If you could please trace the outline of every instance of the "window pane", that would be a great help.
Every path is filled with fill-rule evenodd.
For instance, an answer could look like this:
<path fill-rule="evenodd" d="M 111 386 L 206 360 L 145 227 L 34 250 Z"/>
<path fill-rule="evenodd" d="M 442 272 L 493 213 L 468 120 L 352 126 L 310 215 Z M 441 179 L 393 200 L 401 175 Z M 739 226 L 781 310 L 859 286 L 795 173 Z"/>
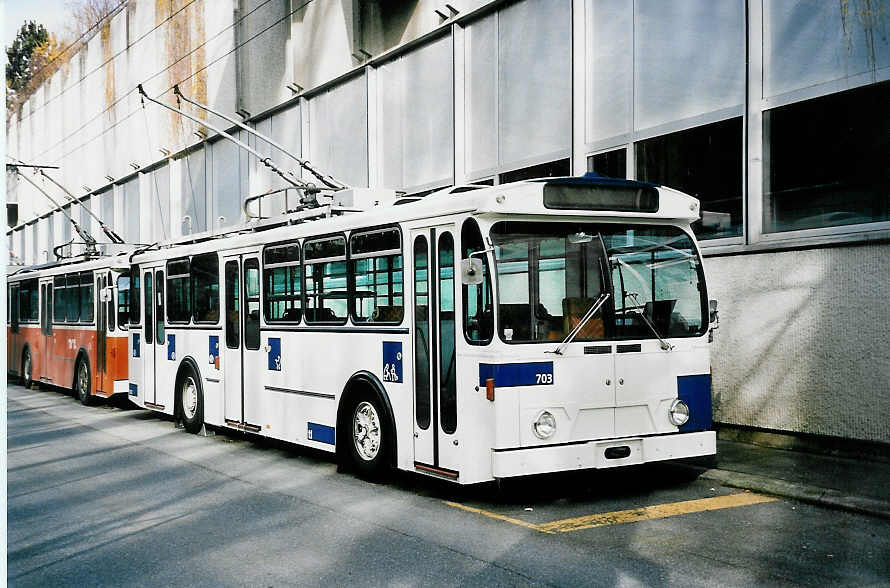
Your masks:
<path fill-rule="evenodd" d="M 745 0 L 685 0 L 681 2 L 634 2 L 634 121 L 636 129 L 643 129 L 743 104 L 745 95 Z"/>
<path fill-rule="evenodd" d="M 360 187 L 368 186 L 367 88 L 365 76 L 361 75 L 309 99 L 310 117 L 310 160 L 316 168 L 322 170 L 349 185 Z"/>
<path fill-rule="evenodd" d="M 400 323 L 404 312 L 402 260 L 402 255 L 388 255 L 390 256 L 368 257 L 352 261 L 354 282 L 352 317 L 356 323 Z"/>
<path fill-rule="evenodd" d="M 219 301 L 218 257 L 215 253 L 194 256 L 191 261 L 191 275 L 194 300 L 194 319 L 196 323 L 216 323 L 219 319 L 220 306 Z"/>
<path fill-rule="evenodd" d="M 67 317 L 67 322 L 76 322 L 80 320 L 80 314 L 81 310 L 80 301 L 80 290 L 79 275 L 75 274 L 71 274 L 66 277 L 66 295 Z"/>
<path fill-rule="evenodd" d="M 560 150 L 568 151 L 571 146 L 571 36 L 571 0 L 531 0 L 510 5 L 498 13 L 498 144 L 500 165 L 504 166 L 531 158 L 544 156 Z"/>
<path fill-rule="evenodd" d="M 189 282 L 189 259 L 185 259 L 168 262 L 167 282 L 166 286 L 167 290 L 168 318 L 169 322 L 188 323 L 191 316 L 191 302 Z"/>
<path fill-rule="evenodd" d="M 264 253 L 264 314 L 268 322 L 284 321 L 293 322 L 299 322 L 302 317 L 302 269 L 300 263 L 299 244 L 290 245 L 267 248 Z M 267 267 L 273 264 L 287 264 L 273 267 Z"/>
<path fill-rule="evenodd" d="M 454 303 L 454 241 L 451 233 L 443 233 L 438 239 L 438 289 L 439 297 L 440 389 L 441 423 L 443 431 L 448 434 L 454 433 L 457 425 L 456 386 L 455 320 Z"/>
<path fill-rule="evenodd" d="M 259 269 L 259 261 L 254 258 L 244 261 L 244 280 L 245 284 L 244 295 L 245 304 L 244 333 L 245 348 L 253 350 L 259 349 L 260 341 L 260 315 L 259 282 L 260 278 Z"/>
<path fill-rule="evenodd" d="M 237 261 L 228 261 L 225 265 L 225 293 L 226 307 L 225 330 L 226 344 L 228 348 L 238 348 L 240 345 L 240 275 Z"/>
<path fill-rule="evenodd" d="M 556 161 L 528 167 L 508 172 L 500 175 L 500 182 L 501 184 L 537 178 L 548 177 L 562 177 L 570 175 L 570 159 L 564 159 Z"/>
<path fill-rule="evenodd" d="M 190 220 L 176 219 L 176 223 L 182 221 L 182 234 L 187 235 L 193 233 L 203 232 L 207 230 L 206 215 L 206 173 L 205 150 L 200 148 L 180 160 L 180 188 L 182 196 L 182 216 L 188 216 Z"/>
<path fill-rule="evenodd" d="M 140 273 L 138 264 L 131 267 L 131 286 L 132 290 L 130 300 L 130 324 L 139 324 L 141 319 L 140 305 L 141 301 L 140 296 Z"/>
<path fill-rule="evenodd" d="M 156 297 L 156 310 L 155 314 L 156 344 L 161 345 L 166 344 L 165 335 L 165 323 L 164 300 L 164 271 L 155 271 Z"/>
<path fill-rule="evenodd" d="M 169 240 L 174 236 L 171 230 L 173 226 L 170 214 L 170 187 L 169 166 L 165 165 L 148 173 L 150 201 L 152 235 L 154 235 L 154 240 Z"/>
<path fill-rule="evenodd" d="M 462 259 L 482 260 L 482 281 L 478 284 L 462 285 L 464 334 L 467 340 L 472 343 L 485 343 L 490 342 L 493 332 L 494 321 L 493 316 L 491 287 L 487 255 L 476 255 L 471 258 L 471 254 L 485 249 L 479 227 L 475 220 L 469 219 L 464 222 L 461 235 L 462 253 Z"/>
<path fill-rule="evenodd" d="M 150 345 L 153 341 L 154 322 L 153 318 L 154 312 L 153 289 L 153 279 L 152 272 L 150 271 L 145 273 L 144 278 L 144 291 L 145 323 L 144 327 L 145 331 L 145 343 Z"/>
<path fill-rule="evenodd" d="M 592 171 L 602 176 L 625 179 L 627 174 L 626 169 L 627 150 L 623 148 L 590 156 L 587 159 L 587 167 L 588 171 Z"/>
<path fill-rule="evenodd" d="M 348 310 L 347 305 L 348 298 L 347 285 L 347 265 L 345 261 L 309 264 L 305 266 L 306 276 L 305 280 L 306 296 L 306 317 L 309 322 L 345 322 Z"/>
<path fill-rule="evenodd" d="M 241 197 L 239 165 L 239 146 L 225 138 L 211 144 L 212 184 L 212 201 L 213 229 L 235 225 L 241 222 Z"/>
<path fill-rule="evenodd" d="M 382 117 L 381 134 L 383 161 L 383 185 L 388 188 L 403 189 L 447 180 L 452 177 L 453 123 L 453 63 L 451 37 L 447 36 L 413 51 L 380 67 L 379 78 Z"/>
<path fill-rule="evenodd" d="M 502 168 L 570 149 L 571 123 L 571 0 L 530 0 L 526 2 L 512 4 L 496 13 L 473 22 L 466 29 L 466 54 L 468 82 L 466 86 L 468 154 L 467 168 L 470 174 L 497 167 Z"/>
<path fill-rule="evenodd" d="M 415 408 L 417 424 L 422 429 L 426 430 L 430 424 L 430 364 L 429 349 L 430 327 L 429 323 L 428 248 L 426 238 L 419 235 L 415 240 L 414 247 L 414 302 L 415 332 L 414 336 L 415 358 Z"/>
<path fill-rule="evenodd" d="M 140 217 L 139 212 L 140 208 L 139 187 L 138 176 L 128 181 L 122 185 L 122 189 L 123 207 L 126 226 L 124 233 L 120 236 L 128 243 L 141 243 L 140 230 Z"/>
<path fill-rule="evenodd" d="M 131 310 L 131 294 L 138 296 L 139 294 L 138 287 L 134 286 L 131 292 L 131 279 L 129 275 L 124 274 L 117 278 L 117 320 L 119 325 L 124 326 L 129 319 Z M 134 275 L 138 276 L 138 268 Z M 138 282 L 138 277 L 134 281 Z"/>
<path fill-rule="evenodd" d="M 742 203 L 743 141 L 742 118 L 728 120 L 642 141 L 636 144 L 636 167 L 638 179 L 667 186 L 685 192 L 701 201 L 703 220 L 696 223 L 693 228 L 700 239 L 737 236 L 742 234 Z"/>
<path fill-rule="evenodd" d="M 631 131 L 632 121 L 633 69 L 633 53 L 627 49 L 633 45 L 633 3 L 608 0 L 588 0 L 586 8 L 587 16 L 587 43 L 589 59 L 587 67 L 587 110 L 586 139 L 588 143 L 625 134 Z"/>
<path fill-rule="evenodd" d="M 79 290 L 80 294 L 79 300 L 80 308 L 80 320 L 83 322 L 92 322 L 94 318 L 94 288 L 93 284 L 92 273 L 87 272 L 80 275 L 80 286 Z"/>
<path fill-rule="evenodd" d="M 890 66 L 890 38 L 887 33 L 890 28 L 890 13 L 885 2 L 806 2 L 798 0 L 768 0 L 763 3 L 763 26 L 764 96 L 774 96 L 794 90 L 877 70 Z"/>
<path fill-rule="evenodd" d="M 890 220 L 890 97 L 890 81 L 786 106 L 764 112 L 764 231 L 773 232 Z"/>
<path fill-rule="evenodd" d="M 67 297 L 64 276 L 58 276 L 54 278 L 53 287 L 54 296 L 53 317 L 54 322 L 61 322 L 65 321 L 67 312 L 66 303 Z"/>

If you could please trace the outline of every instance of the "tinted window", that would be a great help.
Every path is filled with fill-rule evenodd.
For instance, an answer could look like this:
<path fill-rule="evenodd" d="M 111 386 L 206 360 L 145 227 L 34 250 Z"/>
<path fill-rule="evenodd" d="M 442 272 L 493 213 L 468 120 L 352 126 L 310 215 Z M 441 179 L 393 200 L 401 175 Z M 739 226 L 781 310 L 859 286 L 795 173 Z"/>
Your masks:
<path fill-rule="evenodd" d="M 167 278 L 166 287 L 167 291 L 168 319 L 171 323 L 188 323 L 191 315 L 190 268 L 189 259 L 180 259 L 167 263 Z"/>
<path fill-rule="evenodd" d="M 467 341 L 474 344 L 485 343 L 492 339 L 494 324 L 490 273 L 486 254 L 472 255 L 472 259 L 482 261 L 482 270 L 481 283 L 477 284 L 462 285 L 464 333 Z M 461 236 L 462 259 L 470 259 L 472 253 L 484 251 L 484 246 L 482 236 L 478 225 L 474 219 L 467 219 L 463 224 Z"/>
<path fill-rule="evenodd" d="M 264 314 L 267 322 L 300 322 L 302 315 L 302 272 L 300 264 L 300 248 L 297 243 L 267 248 L 264 252 Z"/>
<path fill-rule="evenodd" d="M 350 239 L 351 258 L 350 263 L 353 278 L 352 305 L 351 315 L 354 322 L 377 323 L 400 323 L 404 315 L 403 274 L 400 233 L 397 229 L 384 229 L 352 235 Z"/>
<path fill-rule="evenodd" d="M 253 350 L 259 349 L 260 341 L 260 282 L 259 263 L 258 259 L 252 258 L 244 261 L 244 299 L 245 303 L 244 336 L 245 348 Z"/>
<path fill-rule="evenodd" d="M 129 313 L 129 320 L 130 324 L 139 324 L 141 319 L 140 314 L 140 273 L 138 264 L 131 267 L 131 294 L 129 298 L 130 302 Z"/>
<path fill-rule="evenodd" d="M 195 255 L 191 261 L 191 276 L 194 299 L 194 319 L 196 323 L 218 323 L 220 309 L 219 302 L 219 286 L 218 257 L 216 253 Z"/>

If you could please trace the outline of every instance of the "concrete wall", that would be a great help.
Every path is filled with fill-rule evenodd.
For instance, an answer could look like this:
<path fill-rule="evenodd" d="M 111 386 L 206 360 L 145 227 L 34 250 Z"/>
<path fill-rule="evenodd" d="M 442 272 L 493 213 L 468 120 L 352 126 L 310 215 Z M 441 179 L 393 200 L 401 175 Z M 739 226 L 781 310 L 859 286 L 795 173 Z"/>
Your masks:
<path fill-rule="evenodd" d="M 712 356 L 715 410 L 715 419 L 727 423 L 890 443 L 890 308 L 885 295 L 890 279 L 890 244 L 875 244 L 706 258 L 705 265 L 709 282 L 709 296 L 719 300 L 721 325 L 715 337 Z"/>

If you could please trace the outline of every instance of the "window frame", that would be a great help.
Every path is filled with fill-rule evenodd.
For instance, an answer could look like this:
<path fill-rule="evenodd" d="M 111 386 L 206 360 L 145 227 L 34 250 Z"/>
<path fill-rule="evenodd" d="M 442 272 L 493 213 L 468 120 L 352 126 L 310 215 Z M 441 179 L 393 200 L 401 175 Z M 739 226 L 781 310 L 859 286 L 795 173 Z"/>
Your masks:
<path fill-rule="evenodd" d="M 189 270 L 190 274 L 189 286 L 191 299 L 191 308 L 190 317 L 193 323 L 197 325 L 214 325 L 219 324 L 221 315 L 220 286 L 219 256 L 217 252 L 213 251 L 200 254 L 193 255 L 190 260 Z M 215 282 L 216 288 L 216 316 L 215 320 L 199 320 L 197 313 L 198 288 L 197 287 L 198 280 L 197 275 L 194 269 L 196 258 L 200 258 L 200 260 L 213 258 L 215 261 L 213 274 L 216 278 Z M 212 283 L 207 282 L 201 293 L 213 292 Z"/>
<path fill-rule="evenodd" d="M 166 296 L 166 315 L 167 322 L 171 325 L 190 325 L 193 312 L 193 306 L 191 287 L 191 258 L 187 256 L 168 260 L 165 266 L 165 281 L 164 288 Z M 177 311 L 176 318 L 172 317 L 170 301 L 177 298 L 171 294 L 174 287 L 184 287 L 186 298 L 185 309 L 180 309 L 178 303 L 175 307 Z M 182 263 L 186 263 L 186 269 L 184 273 L 180 271 L 177 265 Z M 180 273 L 171 273 L 171 266 Z M 184 286 L 178 286 L 179 282 L 184 282 Z M 181 320 L 184 315 L 186 320 Z"/>
<path fill-rule="evenodd" d="M 305 276 L 303 266 L 303 245 L 299 239 L 271 243 L 262 248 L 261 255 L 262 263 L 261 267 L 262 297 L 261 301 L 263 321 L 267 324 L 280 324 L 295 325 L 303 323 L 305 319 Z M 267 271 L 271 272 L 277 269 L 297 267 L 300 280 L 300 290 L 298 294 L 283 300 L 297 300 L 300 305 L 298 319 L 271 318 L 271 305 L 278 300 L 271 300 L 271 290 L 267 283 Z M 284 249 L 289 247 L 297 247 L 297 257 L 295 261 L 289 261 L 273 263 L 266 263 L 267 252 L 271 250 Z"/>
<path fill-rule="evenodd" d="M 387 225 L 385 226 L 360 229 L 351 232 L 347 244 L 348 316 L 351 323 L 358 326 L 373 325 L 401 325 L 405 318 L 405 270 L 404 241 L 400 225 Z M 356 315 L 356 306 L 358 302 L 356 273 L 355 262 L 362 259 L 393 258 L 397 256 L 401 259 L 401 266 L 398 270 L 402 278 L 402 290 L 399 294 L 402 300 L 401 313 L 398 320 L 380 321 L 373 321 L 370 317 L 366 320 L 360 320 Z M 358 253 L 353 252 L 354 239 L 364 235 L 385 234 L 393 231 L 398 237 L 398 247 L 389 249 Z M 396 272 L 390 263 L 388 274 L 392 279 L 387 282 L 389 290 L 389 298 L 397 298 L 394 287 L 397 282 L 393 279 Z M 370 275 L 377 276 L 376 264 Z M 377 295 L 375 290 L 373 297 L 376 308 Z M 376 279 L 372 287 L 376 289 Z"/>
<path fill-rule="evenodd" d="M 304 239 L 302 251 L 303 281 L 303 297 L 304 301 L 303 316 L 307 325 L 346 325 L 349 320 L 350 293 L 349 282 L 349 241 L 345 233 L 333 233 L 311 238 Z M 338 317 L 334 320 L 317 320 L 313 317 L 310 321 L 309 314 L 309 292 L 307 287 L 311 267 L 341 262 L 344 264 L 346 282 L 344 299 L 346 303 L 346 314 L 342 317 Z M 343 255 L 316 258 L 309 261 L 306 254 L 309 246 L 317 242 L 332 241 L 343 239 Z M 319 299 L 323 300 L 327 296 L 316 294 Z M 318 308 L 313 307 L 313 314 L 318 313 Z M 315 286 L 314 276 L 312 285 Z M 322 278 L 322 287 L 325 282 Z"/>

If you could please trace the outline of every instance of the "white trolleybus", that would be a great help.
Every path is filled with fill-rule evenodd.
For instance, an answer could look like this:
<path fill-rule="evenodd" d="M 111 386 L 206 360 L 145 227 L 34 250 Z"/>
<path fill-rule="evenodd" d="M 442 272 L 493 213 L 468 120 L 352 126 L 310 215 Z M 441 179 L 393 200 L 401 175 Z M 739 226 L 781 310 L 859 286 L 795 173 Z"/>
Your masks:
<path fill-rule="evenodd" d="M 236 429 L 331 452 L 362 475 L 376 475 L 393 468 L 421 472 L 466 484 L 514 476 L 586 468 L 603 468 L 715 454 L 715 434 L 711 429 L 708 301 L 701 258 L 689 225 L 699 217 L 698 200 L 666 187 L 592 176 L 537 180 L 504 185 L 451 187 L 421 198 L 395 199 L 392 192 L 346 190 L 335 193 L 333 203 L 290 215 L 286 225 L 138 253 L 131 258 L 130 397 L 139 406 L 173 415 L 192 433 L 207 425 Z"/>

